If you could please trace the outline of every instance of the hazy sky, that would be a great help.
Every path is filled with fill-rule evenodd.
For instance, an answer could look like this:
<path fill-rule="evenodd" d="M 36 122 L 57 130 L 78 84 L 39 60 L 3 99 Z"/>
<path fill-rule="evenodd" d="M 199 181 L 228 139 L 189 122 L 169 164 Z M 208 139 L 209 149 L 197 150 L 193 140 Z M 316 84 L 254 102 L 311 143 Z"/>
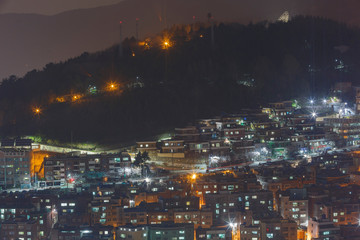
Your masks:
<path fill-rule="evenodd" d="M 115 4 L 120 2 L 123 0 L 0 0 L 0 13 L 35 13 L 47 15 L 52 15 L 69 10 L 83 8 L 90 8 L 107 5 Z"/>

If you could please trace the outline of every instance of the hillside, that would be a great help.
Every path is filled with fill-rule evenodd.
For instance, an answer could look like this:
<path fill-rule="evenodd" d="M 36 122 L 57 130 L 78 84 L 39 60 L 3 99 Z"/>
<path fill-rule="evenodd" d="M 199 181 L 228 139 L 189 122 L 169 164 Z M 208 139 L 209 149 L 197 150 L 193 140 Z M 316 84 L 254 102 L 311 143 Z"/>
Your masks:
<path fill-rule="evenodd" d="M 132 141 L 160 133 L 173 127 L 186 124 L 197 118 L 206 117 L 227 112 L 235 112 L 244 107 L 254 107 L 271 101 L 282 100 L 300 96 L 325 96 L 337 81 L 351 81 L 355 84 L 359 84 L 360 30 L 330 20 L 308 17 L 298 17 L 287 23 L 262 23 L 245 25 L 235 24 L 215 24 L 215 44 L 211 45 L 210 28 L 208 24 L 180 25 L 149 39 L 144 42 L 138 42 L 134 39 L 124 39 L 121 57 L 118 45 L 94 54 L 84 53 L 80 56 L 57 64 L 50 63 L 41 71 L 31 71 L 22 78 L 10 77 L 4 80 L 0 87 L 0 112 L 1 136 L 38 135 L 69 142 L 72 135 L 74 141 L 113 142 Z"/>

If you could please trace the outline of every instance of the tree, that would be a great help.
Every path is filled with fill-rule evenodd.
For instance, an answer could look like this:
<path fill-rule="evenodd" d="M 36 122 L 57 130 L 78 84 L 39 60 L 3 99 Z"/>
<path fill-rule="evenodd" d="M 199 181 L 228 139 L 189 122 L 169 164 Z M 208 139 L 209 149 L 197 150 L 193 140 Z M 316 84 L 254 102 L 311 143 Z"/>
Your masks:
<path fill-rule="evenodd" d="M 135 160 L 133 164 L 138 167 L 141 167 L 141 174 L 143 177 L 144 168 L 146 164 L 146 162 L 150 160 L 150 158 L 147 152 L 146 151 L 142 153 L 140 152 L 136 155 Z"/>

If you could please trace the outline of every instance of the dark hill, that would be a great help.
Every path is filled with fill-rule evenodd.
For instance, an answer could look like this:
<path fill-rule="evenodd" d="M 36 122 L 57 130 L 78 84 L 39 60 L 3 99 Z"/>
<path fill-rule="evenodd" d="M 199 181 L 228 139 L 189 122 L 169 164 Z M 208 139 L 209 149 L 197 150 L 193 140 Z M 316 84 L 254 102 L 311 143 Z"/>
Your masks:
<path fill-rule="evenodd" d="M 175 26 L 170 30 L 148 40 L 146 44 L 138 42 L 134 39 L 126 39 L 123 44 L 123 54 L 121 58 L 118 46 L 92 54 L 85 53 L 80 56 L 58 64 L 49 64 L 41 71 L 31 71 L 22 78 L 10 77 L 0 85 L 0 118 L 2 136 L 13 136 L 38 133 L 47 137 L 68 141 L 72 131 L 75 141 L 119 142 L 139 139 L 191 121 L 197 118 L 208 117 L 225 112 L 235 112 L 244 107 L 255 107 L 270 101 L 283 100 L 302 95 L 313 96 L 324 96 L 337 81 L 351 81 L 355 84 L 359 83 L 360 30 L 356 28 L 350 28 L 343 24 L 319 18 L 307 17 L 298 17 L 287 23 L 262 23 L 246 25 L 236 24 L 215 24 L 215 45 L 211 45 L 210 28 L 205 24 L 183 25 Z M 41 106 L 41 115 L 33 114 L 34 106 Z M 98 92 L 91 95 L 89 88 L 97 86 Z M 169 37 L 169 46 L 165 47 L 162 40 Z M 109 82 L 114 83 L 114 89 L 109 89 Z"/>

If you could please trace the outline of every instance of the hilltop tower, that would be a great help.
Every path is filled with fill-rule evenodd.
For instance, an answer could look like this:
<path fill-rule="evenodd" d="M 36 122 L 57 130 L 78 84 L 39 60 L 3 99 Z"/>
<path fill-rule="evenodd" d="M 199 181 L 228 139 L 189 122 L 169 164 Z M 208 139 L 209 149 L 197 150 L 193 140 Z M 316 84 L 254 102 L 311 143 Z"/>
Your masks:
<path fill-rule="evenodd" d="M 290 15 L 288 11 L 286 11 L 278 18 L 278 22 L 279 21 L 286 23 L 290 20 Z"/>

